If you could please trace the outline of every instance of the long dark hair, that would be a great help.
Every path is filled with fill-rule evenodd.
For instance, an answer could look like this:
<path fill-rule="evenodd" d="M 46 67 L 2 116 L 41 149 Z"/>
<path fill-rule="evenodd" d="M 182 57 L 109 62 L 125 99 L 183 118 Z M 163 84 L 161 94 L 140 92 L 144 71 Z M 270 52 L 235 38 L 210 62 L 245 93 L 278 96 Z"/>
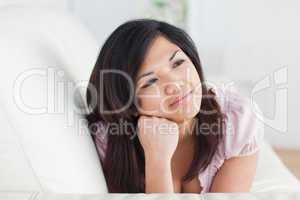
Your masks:
<path fill-rule="evenodd" d="M 90 113 L 86 115 L 89 127 L 93 123 L 101 121 L 104 123 L 119 123 L 121 119 L 137 126 L 138 116 L 136 116 L 137 109 L 133 101 L 126 110 L 115 113 L 106 114 L 100 110 L 100 104 L 103 110 L 110 111 L 123 108 L 130 98 L 130 85 L 124 77 L 114 73 L 101 76 L 100 72 L 107 69 L 111 70 L 113 69 L 121 71 L 127 74 L 134 80 L 136 77 L 138 70 L 144 59 L 147 50 L 152 41 L 158 36 L 162 36 L 178 46 L 190 59 L 198 72 L 202 85 L 202 96 L 201 111 L 195 117 L 197 125 L 204 123 L 210 124 L 217 123 L 221 125 L 218 134 L 202 134 L 199 128 L 194 128 L 193 132 L 196 136 L 196 143 L 194 151 L 193 159 L 187 174 L 183 177 L 182 181 L 188 181 L 192 179 L 207 167 L 211 161 L 216 150 L 222 135 L 223 114 L 221 112 L 220 107 L 215 97 L 215 93 L 206 86 L 200 61 L 197 50 L 194 43 L 187 33 L 183 30 L 165 22 L 149 19 L 138 19 L 129 21 L 121 25 L 108 37 L 101 50 L 93 70 L 88 84 L 93 86 L 94 90 L 87 89 L 86 98 Z M 101 162 L 109 192 L 117 192 L 134 193 L 145 192 L 145 161 L 143 149 L 139 141 L 138 137 L 130 138 L 135 133 L 131 132 L 128 134 L 117 135 L 111 134 L 108 135 L 107 147 L 104 161 Z M 123 126 L 120 124 L 120 132 Z"/>

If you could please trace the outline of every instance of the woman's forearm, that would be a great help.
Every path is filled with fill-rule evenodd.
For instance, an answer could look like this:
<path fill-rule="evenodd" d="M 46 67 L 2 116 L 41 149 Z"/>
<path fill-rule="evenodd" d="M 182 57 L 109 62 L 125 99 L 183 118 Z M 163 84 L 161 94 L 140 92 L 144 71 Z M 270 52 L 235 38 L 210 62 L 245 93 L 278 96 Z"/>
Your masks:
<path fill-rule="evenodd" d="M 171 161 L 167 159 L 155 158 L 150 156 L 146 156 L 145 159 L 145 193 L 174 193 L 173 182 L 171 168 Z"/>

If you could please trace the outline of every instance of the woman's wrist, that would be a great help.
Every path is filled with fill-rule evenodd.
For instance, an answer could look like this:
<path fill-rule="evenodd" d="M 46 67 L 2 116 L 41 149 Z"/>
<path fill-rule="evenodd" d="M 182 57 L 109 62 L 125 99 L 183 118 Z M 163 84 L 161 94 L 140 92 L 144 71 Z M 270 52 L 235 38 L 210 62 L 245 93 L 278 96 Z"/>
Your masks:
<path fill-rule="evenodd" d="M 151 155 L 147 154 L 146 156 L 145 154 L 145 169 L 146 187 L 145 189 L 146 193 L 157 193 L 155 192 L 163 193 L 167 192 L 169 193 L 173 193 L 174 191 L 172 178 L 171 163 L 171 159 L 162 157 L 156 156 L 152 154 Z"/>
<path fill-rule="evenodd" d="M 146 164 L 152 164 L 162 166 L 170 166 L 171 164 L 171 157 L 162 156 L 155 154 L 149 154 L 151 153 L 147 154 L 146 152 L 145 156 L 145 160 Z"/>

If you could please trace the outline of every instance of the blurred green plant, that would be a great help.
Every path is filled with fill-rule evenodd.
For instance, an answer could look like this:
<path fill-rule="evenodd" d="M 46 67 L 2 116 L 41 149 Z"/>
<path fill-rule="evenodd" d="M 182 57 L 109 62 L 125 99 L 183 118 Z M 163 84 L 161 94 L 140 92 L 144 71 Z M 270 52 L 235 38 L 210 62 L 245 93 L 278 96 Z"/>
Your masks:
<path fill-rule="evenodd" d="M 149 7 L 146 12 L 146 17 L 155 19 L 165 21 L 172 24 L 182 28 L 185 29 L 186 25 L 186 18 L 188 6 L 187 5 L 187 0 L 147 0 L 150 1 Z"/>
<path fill-rule="evenodd" d="M 156 7 L 161 8 L 165 7 L 167 4 L 166 0 L 152 0 L 153 3 Z"/>

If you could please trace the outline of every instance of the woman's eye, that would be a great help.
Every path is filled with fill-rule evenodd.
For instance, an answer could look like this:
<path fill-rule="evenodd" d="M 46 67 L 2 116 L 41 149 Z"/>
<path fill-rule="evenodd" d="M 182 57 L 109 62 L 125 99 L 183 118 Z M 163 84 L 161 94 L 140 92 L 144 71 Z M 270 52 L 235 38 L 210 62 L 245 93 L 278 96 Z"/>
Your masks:
<path fill-rule="evenodd" d="M 182 64 L 182 63 L 186 60 L 182 59 L 177 61 L 173 64 L 173 68 L 175 68 Z"/>
<path fill-rule="evenodd" d="M 155 82 L 159 79 L 156 78 L 155 78 L 148 80 L 145 85 L 144 85 L 140 88 L 145 88 L 151 85 L 153 85 L 151 84 Z"/>

